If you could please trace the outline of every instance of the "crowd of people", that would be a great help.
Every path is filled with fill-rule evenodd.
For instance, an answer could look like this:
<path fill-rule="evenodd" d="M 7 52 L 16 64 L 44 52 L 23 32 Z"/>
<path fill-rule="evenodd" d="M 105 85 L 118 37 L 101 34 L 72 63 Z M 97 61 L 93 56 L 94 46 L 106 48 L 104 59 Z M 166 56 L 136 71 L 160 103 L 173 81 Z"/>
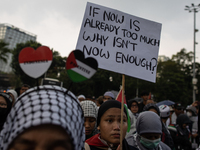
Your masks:
<path fill-rule="evenodd" d="M 33 150 L 40 149 L 45 150 L 49 149 L 56 150 L 120 150 L 120 145 L 123 150 L 188 150 L 197 149 L 199 146 L 198 123 L 198 117 L 199 107 L 198 102 L 195 102 L 185 108 L 179 101 L 171 105 L 166 104 L 158 105 L 154 100 L 149 97 L 149 92 L 142 92 L 139 98 L 135 98 L 127 101 L 127 105 L 124 105 L 125 109 L 121 111 L 122 103 L 114 99 L 117 97 L 111 91 L 107 91 L 96 99 L 91 96 L 80 95 L 76 96 L 68 90 L 59 86 L 47 85 L 39 86 L 31 88 L 25 84 L 20 88 L 0 93 L 0 148 L 4 150 Z M 122 140 L 122 146 L 120 143 L 120 137 Z M 122 117 L 123 123 L 120 122 Z"/>

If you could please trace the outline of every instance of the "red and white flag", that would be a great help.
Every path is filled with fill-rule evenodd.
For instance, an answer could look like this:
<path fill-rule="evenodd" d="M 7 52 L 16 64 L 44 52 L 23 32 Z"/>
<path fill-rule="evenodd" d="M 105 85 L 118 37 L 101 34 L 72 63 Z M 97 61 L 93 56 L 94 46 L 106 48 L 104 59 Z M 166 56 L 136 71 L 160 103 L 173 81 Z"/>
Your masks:
<path fill-rule="evenodd" d="M 121 88 L 116 98 L 117 101 L 122 102 L 122 88 Z M 125 94 L 124 95 L 124 104 L 127 104 Z"/>

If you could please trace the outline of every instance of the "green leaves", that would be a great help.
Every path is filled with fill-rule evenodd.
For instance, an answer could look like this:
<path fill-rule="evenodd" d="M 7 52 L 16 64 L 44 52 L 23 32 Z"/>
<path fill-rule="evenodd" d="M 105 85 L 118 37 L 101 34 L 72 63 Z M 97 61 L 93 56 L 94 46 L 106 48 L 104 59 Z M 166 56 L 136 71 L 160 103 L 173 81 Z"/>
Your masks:
<path fill-rule="evenodd" d="M 4 61 L 2 62 L 7 63 L 8 54 L 11 53 L 11 50 L 7 48 L 8 44 L 2 40 L 0 40 L 0 61 Z"/>

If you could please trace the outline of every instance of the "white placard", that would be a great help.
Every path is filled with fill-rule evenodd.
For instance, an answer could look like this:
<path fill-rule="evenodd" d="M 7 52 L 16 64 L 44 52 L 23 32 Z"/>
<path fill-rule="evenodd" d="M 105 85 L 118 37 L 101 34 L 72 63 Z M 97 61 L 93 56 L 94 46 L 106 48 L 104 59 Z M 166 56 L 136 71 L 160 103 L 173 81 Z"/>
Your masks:
<path fill-rule="evenodd" d="M 105 7 L 88 2 L 82 24 L 76 48 L 84 52 L 85 57 L 91 57 L 95 58 L 98 62 L 100 68 L 123 74 L 145 80 L 152 82 L 156 81 L 157 60 L 160 42 L 161 24 L 156 22 L 141 18 L 131 15 L 124 13 L 120 11 Z"/>

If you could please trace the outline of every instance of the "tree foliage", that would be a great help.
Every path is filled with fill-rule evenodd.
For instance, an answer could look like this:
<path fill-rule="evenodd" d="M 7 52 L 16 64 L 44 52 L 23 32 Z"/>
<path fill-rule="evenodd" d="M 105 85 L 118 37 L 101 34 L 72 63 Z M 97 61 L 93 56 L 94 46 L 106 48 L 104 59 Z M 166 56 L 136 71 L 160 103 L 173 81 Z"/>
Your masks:
<path fill-rule="evenodd" d="M 131 99 L 137 96 L 137 90 L 139 94 L 143 91 L 148 91 L 152 93 L 156 101 L 160 101 L 168 99 L 177 102 L 181 102 L 185 105 L 192 104 L 192 92 L 193 60 L 193 52 L 188 52 L 184 49 L 181 49 L 178 53 L 173 55 L 172 58 L 167 61 L 162 62 L 158 62 L 157 68 L 157 72 L 156 83 L 153 83 L 127 76 L 126 75 L 125 82 L 125 93 L 127 99 Z M 122 75 L 117 73 L 101 69 L 98 69 L 96 73 L 92 78 L 82 82 L 78 83 L 72 83 L 69 77 L 65 68 L 67 57 L 60 56 L 59 52 L 51 50 L 53 51 L 53 61 L 48 71 L 46 73 L 44 77 L 55 78 L 63 82 L 63 86 L 71 91 L 76 95 L 83 94 L 86 96 L 92 95 L 96 97 L 103 95 L 105 91 L 112 90 L 119 91 L 122 80 Z M 35 49 L 42 45 L 40 43 L 29 41 L 29 42 L 22 44 L 17 45 L 13 52 L 13 59 L 12 66 L 15 74 L 20 78 L 21 82 L 26 83 L 32 86 L 36 85 L 36 81 L 24 74 L 19 65 L 18 60 L 19 51 L 26 47 L 32 47 Z M 197 80 L 200 80 L 200 64 L 195 62 L 196 69 L 195 71 Z M 200 83 L 198 82 L 196 87 L 200 87 Z M 197 94 L 197 99 L 200 98 L 199 94 Z M 113 81 L 109 80 L 112 76 Z M 44 76 L 40 77 L 43 78 Z"/>
<path fill-rule="evenodd" d="M 11 50 L 7 48 L 8 44 L 2 40 L 0 40 L 0 62 L 3 61 L 1 62 L 7 63 L 8 54 L 11 53 Z"/>

